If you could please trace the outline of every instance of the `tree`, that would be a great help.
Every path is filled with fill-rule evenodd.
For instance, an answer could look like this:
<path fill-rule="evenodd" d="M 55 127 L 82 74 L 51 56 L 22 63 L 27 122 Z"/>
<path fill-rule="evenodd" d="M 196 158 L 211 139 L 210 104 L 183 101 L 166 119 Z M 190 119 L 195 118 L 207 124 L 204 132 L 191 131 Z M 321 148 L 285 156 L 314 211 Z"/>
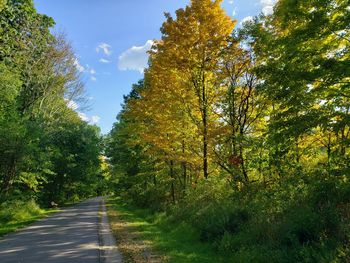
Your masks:
<path fill-rule="evenodd" d="M 256 71 L 259 77 L 264 81 L 261 87 L 274 104 L 269 127 L 270 142 L 274 144 L 274 160 L 281 160 L 289 154 L 287 163 L 294 163 L 296 167 L 300 167 L 300 162 L 305 151 L 301 148 L 315 147 L 315 142 L 307 146 L 303 145 L 307 136 L 318 136 L 317 133 L 321 132 L 323 138 L 328 134 L 333 138 L 319 143 L 316 139 L 316 144 L 321 149 L 323 143 L 327 145 L 328 161 L 338 156 L 345 156 L 349 133 L 348 119 L 349 105 L 349 51 L 349 33 L 348 24 L 349 14 L 346 1 L 323 1 L 317 0 L 304 2 L 298 1 L 282 0 L 277 3 L 272 16 L 264 17 L 251 28 L 252 43 L 258 64 Z M 339 166 L 341 162 L 338 161 L 335 167 Z M 284 173 L 281 169 L 279 173 Z"/>
<path fill-rule="evenodd" d="M 176 71 L 176 75 L 184 81 L 181 84 L 186 91 L 187 100 L 185 105 L 191 110 L 188 113 L 197 127 L 198 133 L 201 137 L 202 144 L 201 148 L 203 177 L 208 178 L 209 173 L 208 169 L 209 149 L 213 147 L 212 142 L 211 133 L 215 128 L 215 118 L 213 113 L 220 90 L 219 82 L 215 73 L 219 68 L 220 54 L 227 45 L 227 40 L 233 29 L 234 24 L 221 7 L 221 1 L 199 0 L 193 0 L 190 5 L 183 9 L 177 10 L 175 20 L 168 14 L 166 14 L 167 20 L 163 25 L 161 31 L 163 35 L 162 40 L 157 46 L 157 52 L 162 54 L 168 69 Z"/>
<path fill-rule="evenodd" d="M 101 138 L 97 127 L 91 126 L 77 118 L 75 121 L 67 121 L 50 134 L 47 137 L 45 145 L 46 151 L 50 156 L 52 174 L 48 175 L 43 187 L 41 194 L 43 196 L 43 200 L 61 202 L 65 200 L 72 200 L 92 196 L 97 192 L 101 161 L 100 157 L 102 150 Z"/>
<path fill-rule="evenodd" d="M 222 58 L 221 74 L 222 84 L 225 88 L 219 104 L 221 125 L 222 132 L 218 133 L 216 141 L 217 145 L 215 149 L 216 160 L 220 167 L 231 175 L 231 179 L 236 182 L 241 182 L 248 184 L 250 180 L 248 171 L 249 167 L 249 163 L 254 162 L 254 153 L 253 149 L 265 129 L 265 123 L 264 119 L 267 113 L 267 103 L 264 97 L 259 94 L 257 90 L 258 79 L 253 70 L 255 65 L 253 50 L 245 50 L 239 46 L 241 39 L 234 35 L 231 40 L 230 44 L 224 51 Z"/>
<path fill-rule="evenodd" d="M 70 109 L 68 105 L 72 101 L 81 103 L 83 99 L 84 88 L 75 65 L 75 56 L 64 35 L 54 35 L 50 33 L 50 28 L 55 24 L 52 18 L 37 13 L 32 0 L 10 0 L 5 2 L 1 1 L 0 10 L 0 161 L 0 197 L 12 195 L 19 192 L 40 198 L 42 203 L 46 203 L 47 199 L 58 198 L 63 201 L 75 197 L 85 197 L 97 192 L 97 182 L 101 173 L 100 164 L 101 145 L 98 129 L 80 120 L 77 113 Z M 56 186 L 60 193 L 56 192 Z"/>
<path fill-rule="evenodd" d="M 146 87 L 143 80 L 133 85 L 132 89 L 129 95 L 124 97 L 123 110 L 118 114 L 117 121 L 114 125 L 112 130 L 107 138 L 107 148 L 106 153 L 109 159 L 116 182 L 116 187 L 118 191 L 124 193 L 132 200 L 140 206 L 146 206 L 157 205 L 163 202 L 164 196 L 155 166 L 157 162 L 151 151 L 149 151 L 150 145 L 148 141 L 144 141 L 142 137 L 143 122 L 138 122 L 142 117 L 135 114 L 133 106 L 136 101 L 141 100 L 141 94 Z"/>

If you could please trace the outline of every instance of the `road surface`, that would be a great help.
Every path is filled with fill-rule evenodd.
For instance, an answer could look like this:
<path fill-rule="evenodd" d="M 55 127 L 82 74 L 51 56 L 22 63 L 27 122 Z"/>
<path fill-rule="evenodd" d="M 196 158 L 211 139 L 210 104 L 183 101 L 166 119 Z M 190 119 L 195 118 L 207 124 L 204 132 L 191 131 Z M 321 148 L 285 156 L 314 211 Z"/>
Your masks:
<path fill-rule="evenodd" d="M 11 234 L 0 240 L 0 263 L 76 263 L 80 262 L 85 263 L 97 263 L 101 262 L 99 244 L 100 244 L 99 225 L 99 214 L 101 198 L 94 198 L 69 208 L 37 222 L 30 226 L 18 232 Z"/>

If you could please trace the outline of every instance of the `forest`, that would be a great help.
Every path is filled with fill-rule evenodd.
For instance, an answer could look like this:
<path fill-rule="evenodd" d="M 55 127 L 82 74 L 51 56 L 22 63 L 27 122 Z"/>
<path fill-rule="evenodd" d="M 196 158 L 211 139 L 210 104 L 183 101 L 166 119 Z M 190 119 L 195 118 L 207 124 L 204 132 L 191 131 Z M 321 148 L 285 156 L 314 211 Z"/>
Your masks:
<path fill-rule="evenodd" d="M 85 100 L 84 87 L 75 64 L 75 56 L 72 48 L 66 39 L 64 34 L 50 32 L 55 23 L 53 19 L 45 15 L 38 14 L 32 1 L 26 0 L 1 1 L 0 0 L 0 220 L 1 224 L 0 235 L 3 226 L 10 222 L 14 225 L 42 212 L 40 207 L 50 207 L 51 202 L 60 205 L 92 196 L 101 195 L 105 188 L 107 172 L 104 168 L 104 160 L 101 156 L 103 144 L 102 138 L 98 127 L 90 125 L 80 119 L 72 106 L 73 101 L 78 101 L 83 104 Z"/>
<path fill-rule="evenodd" d="M 164 212 L 168 224 L 174 227 L 184 223 L 199 234 L 200 241 L 212 244 L 214 249 L 226 255 L 232 255 L 232 262 L 350 262 L 350 196 L 349 169 L 350 51 L 350 10 L 348 0 L 316 0 L 308 1 L 280 0 L 276 4 L 272 15 L 259 15 L 240 26 L 222 9 L 220 0 L 191 0 L 187 7 L 177 10 L 175 16 L 167 13 L 161 30 L 162 38 L 156 41 L 150 52 L 149 67 L 145 70 L 143 79 L 133 85 L 131 93 L 124 97 L 123 109 L 119 114 L 112 130 L 106 140 L 106 153 L 112 166 L 112 172 L 117 178 L 117 187 L 122 199 L 142 208 L 146 208 L 155 213 Z"/>
<path fill-rule="evenodd" d="M 149 62 L 141 80 L 133 85 L 129 94 L 124 96 L 124 102 L 110 133 L 103 137 L 98 127 L 82 120 L 74 104 L 89 105 L 74 51 L 64 33 L 54 33 L 54 18 L 38 13 L 32 0 L 0 0 L 0 236 L 55 204 L 62 205 L 97 196 L 112 195 L 131 207 L 141 208 L 152 216 L 159 216 L 168 229 L 182 227 L 195 235 L 199 243 L 209 245 L 210 251 L 230 262 L 350 262 L 350 39 L 350 8 L 348 0 L 278 0 L 271 15 L 262 14 L 240 24 L 227 15 L 220 0 L 190 0 L 188 6 L 177 10 L 175 14 L 165 13 L 165 20 L 161 28 L 161 38 L 155 41 L 149 53 Z"/>

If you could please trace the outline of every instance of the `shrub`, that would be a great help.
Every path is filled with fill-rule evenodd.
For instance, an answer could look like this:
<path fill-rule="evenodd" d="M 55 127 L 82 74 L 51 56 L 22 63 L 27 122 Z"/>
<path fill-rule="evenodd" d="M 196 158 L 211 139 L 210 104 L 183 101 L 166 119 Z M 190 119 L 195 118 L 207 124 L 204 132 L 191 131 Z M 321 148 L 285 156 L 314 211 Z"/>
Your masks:
<path fill-rule="evenodd" d="M 0 235 L 2 235 L 15 230 L 17 228 L 29 223 L 39 216 L 44 212 L 36 203 L 33 199 L 28 201 L 20 200 L 11 200 L 3 202 L 0 206 Z"/>

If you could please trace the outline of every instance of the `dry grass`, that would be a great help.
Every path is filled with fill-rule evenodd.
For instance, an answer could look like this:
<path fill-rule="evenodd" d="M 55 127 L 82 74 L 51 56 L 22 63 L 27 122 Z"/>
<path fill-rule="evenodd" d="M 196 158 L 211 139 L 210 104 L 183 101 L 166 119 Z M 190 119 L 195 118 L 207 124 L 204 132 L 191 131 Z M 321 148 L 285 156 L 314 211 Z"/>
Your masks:
<path fill-rule="evenodd" d="M 142 239 L 141 235 L 138 229 L 138 223 L 125 220 L 125 212 L 119 211 L 113 208 L 111 204 L 107 204 L 107 212 L 112 230 L 113 233 L 116 238 L 118 247 L 122 253 L 124 262 L 129 263 L 142 263 L 140 262 L 155 263 L 166 262 L 166 259 L 158 255 L 155 252 L 150 242 Z"/>

